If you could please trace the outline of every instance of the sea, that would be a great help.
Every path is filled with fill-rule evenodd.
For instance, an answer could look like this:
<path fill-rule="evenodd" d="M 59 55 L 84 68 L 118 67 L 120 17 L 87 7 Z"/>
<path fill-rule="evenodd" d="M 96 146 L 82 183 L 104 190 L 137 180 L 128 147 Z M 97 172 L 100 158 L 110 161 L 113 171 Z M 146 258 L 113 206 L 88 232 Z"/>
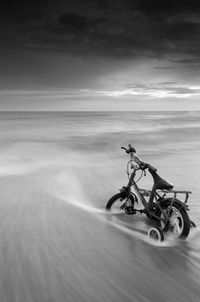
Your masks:
<path fill-rule="evenodd" d="M 128 112 L 0 112 L 0 272 L 0 302 L 11 302 L 79 302 L 108 302 L 149 302 L 153 301 L 166 302 L 200 302 L 200 121 L 200 111 L 130 111 Z M 196 228 L 192 228 L 186 241 L 168 238 L 161 243 L 150 240 L 146 234 L 151 225 L 146 215 L 124 215 L 121 219 L 109 217 L 105 210 L 106 204 L 110 197 L 118 192 L 128 182 L 127 167 L 129 156 L 121 147 L 127 147 L 130 143 L 136 150 L 136 155 L 142 160 L 157 168 L 159 175 L 173 183 L 174 189 L 191 191 L 188 202 L 190 219 L 195 222 Z M 153 184 L 150 173 L 145 176 L 137 172 L 138 186 L 150 190 Z M 185 194 L 179 194 L 178 199 L 184 200 Z"/>

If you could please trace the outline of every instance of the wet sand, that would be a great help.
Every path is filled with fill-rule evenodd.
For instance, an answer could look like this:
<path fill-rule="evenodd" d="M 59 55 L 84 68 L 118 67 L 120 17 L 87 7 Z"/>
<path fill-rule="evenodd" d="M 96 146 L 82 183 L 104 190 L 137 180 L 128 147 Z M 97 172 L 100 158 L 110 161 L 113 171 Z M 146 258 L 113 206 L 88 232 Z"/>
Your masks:
<path fill-rule="evenodd" d="M 199 150 L 200 135 L 199 112 L 156 112 L 92 113 L 22 113 L 1 113 L 0 152 L 0 301 L 5 302 L 122 302 L 200 302 L 200 196 L 199 185 L 200 173 Z M 187 189 L 193 192 L 189 200 L 191 218 L 197 223 L 197 229 L 189 234 L 188 240 L 184 242 L 166 240 L 163 244 L 153 244 L 149 242 L 147 236 L 136 231 L 136 228 L 147 230 L 148 222 L 146 216 L 128 216 L 114 221 L 105 214 L 106 201 L 123 186 L 127 184 L 126 165 L 129 157 L 119 147 L 132 143 L 143 160 L 158 168 L 159 174 L 174 184 L 176 189 Z M 140 180 L 139 187 L 151 189 L 152 178 L 148 175 Z"/>
<path fill-rule="evenodd" d="M 29 174 L 13 176 L 1 177 L 0 182 L 0 279 L 0 299 L 4 302 L 41 302 L 46 301 L 50 302 L 79 301 L 138 301 L 157 301 L 161 302 L 174 301 L 187 301 L 195 302 L 199 301 L 200 293 L 199 271 L 200 263 L 199 257 L 200 245 L 195 243 L 200 238 L 198 233 L 196 239 L 185 242 L 181 242 L 169 247 L 153 246 L 128 232 L 123 231 L 108 223 L 105 215 L 85 210 L 59 198 L 52 194 L 56 187 L 55 179 L 60 175 L 60 168 L 44 168 Z M 63 192 L 71 185 L 66 182 Z M 64 169 L 62 173 L 67 173 Z"/>

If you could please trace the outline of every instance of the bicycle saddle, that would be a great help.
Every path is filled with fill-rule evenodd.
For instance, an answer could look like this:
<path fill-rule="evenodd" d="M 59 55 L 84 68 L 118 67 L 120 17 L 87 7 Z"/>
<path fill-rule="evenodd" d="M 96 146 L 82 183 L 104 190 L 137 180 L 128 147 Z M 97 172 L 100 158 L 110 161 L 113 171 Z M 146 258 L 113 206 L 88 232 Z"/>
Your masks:
<path fill-rule="evenodd" d="M 161 177 L 154 171 L 149 170 L 149 171 L 151 174 L 154 180 L 154 185 L 156 189 L 162 189 L 160 190 L 164 189 L 169 190 L 173 188 L 173 185 L 166 180 Z"/>

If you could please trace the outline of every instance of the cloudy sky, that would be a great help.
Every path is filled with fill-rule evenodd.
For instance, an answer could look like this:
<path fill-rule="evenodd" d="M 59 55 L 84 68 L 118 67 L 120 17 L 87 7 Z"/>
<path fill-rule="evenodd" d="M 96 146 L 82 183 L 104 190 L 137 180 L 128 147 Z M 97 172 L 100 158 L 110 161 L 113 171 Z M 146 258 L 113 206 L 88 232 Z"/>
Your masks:
<path fill-rule="evenodd" d="M 0 110 L 200 110 L 200 1 L 196 0 L 75 0 L 71 1 L 63 0 L 2 0 L 0 6 Z"/>

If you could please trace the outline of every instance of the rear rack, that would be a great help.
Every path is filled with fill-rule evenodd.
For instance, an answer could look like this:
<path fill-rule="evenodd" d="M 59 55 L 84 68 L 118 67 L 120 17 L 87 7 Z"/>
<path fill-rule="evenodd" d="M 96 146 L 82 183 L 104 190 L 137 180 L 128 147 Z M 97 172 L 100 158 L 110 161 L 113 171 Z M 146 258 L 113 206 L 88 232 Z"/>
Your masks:
<path fill-rule="evenodd" d="M 187 203 L 189 196 L 189 194 L 193 194 L 192 193 L 191 191 L 179 190 L 166 190 L 164 189 L 160 191 L 163 191 L 161 192 L 168 193 L 172 193 L 174 195 L 173 198 L 176 199 L 178 193 L 179 194 L 185 194 L 185 199 L 184 203 Z"/>
<path fill-rule="evenodd" d="M 187 203 L 189 196 L 189 194 L 193 194 L 192 193 L 191 191 L 179 190 L 171 190 L 173 189 L 169 190 L 164 189 L 162 190 L 156 191 L 156 194 L 158 194 L 159 197 L 159 194 L 158 193 L 161 192 L 167 194 L 171 193 L 172 195 L 173 193 L 173 199 L 176 199 L 177 198 L 177 194 L 185 194 L 185 198 L 184 203 Z M 150 196 L 152 191 L 143 189 L 139 189 L 139 193 L 144 196 L 148 197 Z"/>

